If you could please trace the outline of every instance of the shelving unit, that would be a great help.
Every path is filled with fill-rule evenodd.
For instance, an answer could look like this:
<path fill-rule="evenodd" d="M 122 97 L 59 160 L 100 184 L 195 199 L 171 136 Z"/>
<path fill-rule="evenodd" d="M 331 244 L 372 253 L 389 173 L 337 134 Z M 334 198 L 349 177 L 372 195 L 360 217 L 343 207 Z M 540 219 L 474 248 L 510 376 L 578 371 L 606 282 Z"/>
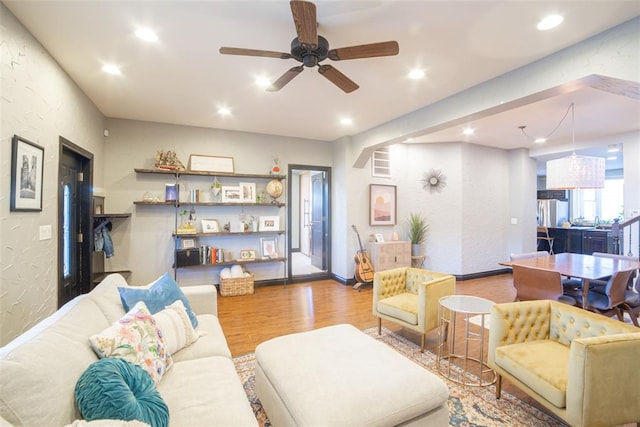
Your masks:
<path fill-rule="evenodd" d="M 242 259 L 224 260 L 220 262 L 190 264 L 200 259 L 200 249 L 204 242 L 219 245 L 225 239 L 243 238 L 248 239 L 269 236 L 282 236 L 287 234 L 285 221 L 280 221 L 284 228 L 279 230 L 248 231 L 240 232 L 224 231 L 216 232 L 178 233 L 180 208 L 191 207 L 203 208 L 199 211 L 199 218 L 216 217 L 228 217 L 236 212 L 234 208 L 244 211 L 243 207 L 264 209 L 281 209 L 287 205 L 282 202 L 263 202 L 249 203 L 245 202 L 235 203 L 216 201 L 181 201 L 179 195 L 176 201 L 152 201 L 142 200 L 134 201 L 134 205 L 141 206 L 170 206 L 175 208 L 175 230 L 172 236 L 175 242 L 174 249 L 174 274 L 177 279 L 177 269 L 191 269 L 216 268 L 225 266 L 273 263 L 283 263 L 284 278 L 286 282 L 286 266 L 287 258 L 281 256 L 269 258 L 262 258 L 256 250 L 256 259 Z M 188 182 L 188 177 L 208 177 L 225 181 L 225 185 L 237 185 L 242 181 L 253 182 L 257 181 L 266 183 L 272 180 L 285 180 L 287 176 L 281 175 L 259 174 L 245 174 L 191 171 L 178 171 L 136 168 L 134 173 L 170 176 L 179 186 L 179 193 L 184 192 L 183 185 Z M 183 248 L 181 242 L 186 239 L 195 239 L 197 243 L 191 242 L 192 246 L 188 248 Z M 286 239 L 277 239 L 282 241 L 282 246 L 279 252 L 286 253 Z M 184 258 L 185 251 L 189 251 L 187 263 Z M 179 252 L 181 257 L 180 266 L 178 260 Z"/>

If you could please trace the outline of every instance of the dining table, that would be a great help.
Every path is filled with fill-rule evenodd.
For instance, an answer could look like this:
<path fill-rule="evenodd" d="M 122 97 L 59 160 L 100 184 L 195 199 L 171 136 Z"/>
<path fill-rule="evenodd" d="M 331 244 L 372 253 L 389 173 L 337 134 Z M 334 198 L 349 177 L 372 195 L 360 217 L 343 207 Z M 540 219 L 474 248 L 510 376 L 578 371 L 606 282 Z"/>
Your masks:
<path fill-rule="evenodd" d="M 518 265 L 559 272 L 562 276 L 581 279 L 582 291 L 582 307 L 587 309 L 588 305 L 589 283 L 591 280 L 608 278 L 618 271 L 640 268 L 640 261 L 624 260 L 583 254 L 571 253 L 561 253 L 552 255 L 511 261 L 503 265 Z"/>

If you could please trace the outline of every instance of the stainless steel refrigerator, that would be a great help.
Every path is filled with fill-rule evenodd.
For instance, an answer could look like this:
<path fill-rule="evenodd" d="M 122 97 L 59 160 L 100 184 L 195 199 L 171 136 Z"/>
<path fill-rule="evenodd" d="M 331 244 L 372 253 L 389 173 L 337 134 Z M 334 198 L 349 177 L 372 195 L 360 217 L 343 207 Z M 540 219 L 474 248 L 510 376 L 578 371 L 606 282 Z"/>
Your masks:
<path fill-rule="evenodd" d="M 569 215 L 569 206 L 567 201 L 564 201 L 552 199 L 548 199 L 544 200 L 538 200 L 538 212 L 537 214 L 538 226 L 555 227 L 561 227 L 563 222 L 568 221 Z"/>

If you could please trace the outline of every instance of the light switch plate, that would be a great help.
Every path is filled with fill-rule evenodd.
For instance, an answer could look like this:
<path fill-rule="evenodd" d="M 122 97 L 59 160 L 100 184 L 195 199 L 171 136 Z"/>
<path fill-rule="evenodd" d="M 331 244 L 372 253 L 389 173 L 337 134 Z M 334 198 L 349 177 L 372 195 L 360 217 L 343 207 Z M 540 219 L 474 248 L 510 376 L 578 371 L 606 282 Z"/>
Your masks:
<path fill-rule="evenodd" d="M 50 225 L 44 225 L 39 227 L 39 240 L 48 240 L 52 238 L 52 226 Z"/>

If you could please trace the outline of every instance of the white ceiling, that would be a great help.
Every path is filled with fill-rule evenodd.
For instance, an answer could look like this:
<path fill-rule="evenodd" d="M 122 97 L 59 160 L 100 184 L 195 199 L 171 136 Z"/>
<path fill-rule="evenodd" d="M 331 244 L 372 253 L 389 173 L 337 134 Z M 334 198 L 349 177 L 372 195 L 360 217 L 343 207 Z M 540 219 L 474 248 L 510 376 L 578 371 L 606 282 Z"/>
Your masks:
<path fill-rule="evenodd" d="M 198 1 L 2 0 L 107 117 L 170 123 L 333 141 L 345 135 L 354 135 L 527 64 L 640 15 L 639 0 L 484 1 L 427 0 L 423 1 L 317 1 L 318 31 L 335 48 L 396 39 L 401 47 L 398 56 L 340 61 L 326 60 L 361 86 L 353 93 L 345 94 L 313 69 L 306 69 L 279 92 L 268 92 L 253 85 L 254 78 L 260 74 L 273 80 L 297 64 L 296 60 L 222 55 L 217 50 L 223 46 L 287 52 L 296 33 L 288 1 Z M 571 103 L 575 101 L 576 139 L 608 136 L 640 129 L 640 100 L 587 87 L 569 95 L 560 95 L 468 123 L 477 133 L 467 141 L 500 148 L 537 147 L 517 129 L 523 124 L 531 135 L 547 134 L 560 120 Z M 562 26 L 544 33 L 535 29 L 538 20 L 552 12 L 566 17 Z M 420 141 L 461 141 L 460 131 L 457 127 L 422 136 Z M 156 30 L 160 40 L 150 45 L 139 40 L 132 34 L 140 25 Z M 570 120 L 565 121 L 548 144 L 567 144 L 571 137 Z M 409 69 L 420 66 L 428 75 L 419 82 L 406 78 Z M 109 76 L 99 69 L 105 62 L 121 66 L 122 75 Z M 230 107 L 232 116 L 223 118 L 216 113 L 218 105 Z M 346 128 L 337 122 L 341 116 L 352 116 L 354 123 Z"/>

